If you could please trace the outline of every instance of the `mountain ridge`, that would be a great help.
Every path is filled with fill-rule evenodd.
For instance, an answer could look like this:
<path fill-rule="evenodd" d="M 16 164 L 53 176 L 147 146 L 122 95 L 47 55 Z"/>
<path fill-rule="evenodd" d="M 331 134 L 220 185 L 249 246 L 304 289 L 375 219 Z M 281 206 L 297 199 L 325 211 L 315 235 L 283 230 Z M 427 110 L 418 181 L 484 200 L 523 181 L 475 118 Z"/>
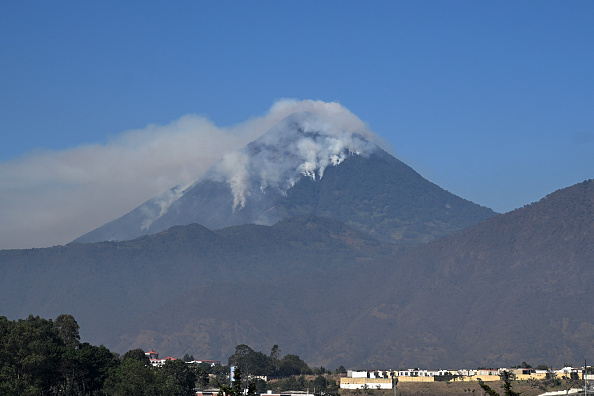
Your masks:
<path fill-rule="evenodd" d="M 193 346 L 193 351 L 225 357 L 233 353 L 233 342 L 223 343 L 220 334 L 263 351 L 275 343 L 289 350 L 295 350 L 308 361 L 328 367 L 341 364 L 351 367 L 489 367 L 508 366 L 521 361 L 551 365 L 580 361 L 594 354 L 590 341 L 594 334 L 594 327 L 584 314 L 590 312 L 589 302 L 594 296 L 589 286 L 594 279 L 594 181 L 590 180 L 555 192 L 533 204 L 486 220 L 476 225 L 427 244 L 401 255 L 386 257 L 334 272 L 331 277 L 322 271 L 314 271 L 297 278 L 276 279 L 273 287 L 262 281 L 224 283 L 215 289 L 197 288 L 167 302 L 155 311 L 155 316 L 164 318 L 163 323 L 151 325 L 147 319 L 127 329 L 119 340 L 120 345 L 141 345 L 152 342 L 166 350 L 180 350 L 182 342 Z M 232 309 L 225 304 L 225 297 L 232 302 Z M 576 245 L 564 245 L 565 240 L 571 240 Z M 226 307 L 226 315 L 218 314 Z"/>
<path fill-rule="evenodd" d="M 334 220 L 306 216 L 301 218 L 283 220 L 273 226 L 245 225 L 212 231 L 201 225 L 177 226 L 166 231 L 129 241 L 89 243 L 75 243 L 51 248 L 19 250 L 0 250 L 0 269 L 4 275 L 0 282 L 0 312 L 10 317 L 19 317 L 34 312 L 49 317 L 68 311 L 75 315 L 93 338 L 117 332 L 117 328 L 134 316 L 151 309 L 172 296 L 198 286 L 238 279 L 245 281 L 258 279 L 272 281 L 280 277 L 300 274 L 310 268 L 322 265 L 330 270 L 367 261 L 370 256 L 392 255 L 398 249 L 394 246 L 384 246 L 373 238 L 353 230 Z"/>
<path fill-rule="evenodd" d="M 276 344 L 315 365 L 359 367 L 486 367 L 508 366 L 522 361 L 551 365 L 579 361 L 594 354 L 594 326 L 588 318 L 594 278 L 594 185 L 593 179 L 552 193 L 531 205 L 494 217 L 411 250 L 382 243 L 337 221 L 311 215 L 285 220 L 273 226 L 241 225 L 213 231 L 201 225 L 179 226 L 131 241 L 72 244 L 55 248 L 0 251 L 1 289 L 0 310 L 8 316 L 21 317 L 33 312 L 50 318 L 66 311 L 75 315 L 94 343 L 101 343 L 119 352 L 138 347 L 153 348 L 175 355 L 191 353 L 223 361 L 240 342 L 264 351 Z"/>

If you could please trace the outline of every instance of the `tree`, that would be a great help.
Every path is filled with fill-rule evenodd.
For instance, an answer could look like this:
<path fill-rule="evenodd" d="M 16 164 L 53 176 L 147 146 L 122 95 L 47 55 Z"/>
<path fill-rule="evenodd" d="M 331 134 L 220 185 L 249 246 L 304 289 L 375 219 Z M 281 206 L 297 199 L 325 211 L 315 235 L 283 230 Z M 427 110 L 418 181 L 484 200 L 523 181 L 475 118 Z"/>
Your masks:
<path fill-rule="evenodd" d="M 209 373 L 206 367 L 210 368 L 210 366 L 202 364 L 203 365 L 191 365 L 191 367 L 194 372 L 196 378 L 195 381 L 195 387 L 199 389 L 205 389 L 209 384 L 210 378 Z"/>
<path fill-rule="evenodd" d="M 79 345 L 77 349 L 77 353 L 78 359 L 86 371 L 83 384 L 83 394 L 87 392 L 94 394 L 100 392 L 110 372 L 116 369 L 119 364 L 119 359 L 113 354 L 104 345 L 95 346 L 85 342 Z"/>
<path fill-rule="evenodd" d="M 274 370 L 271 362 L 271 358 L 261 352 L 257 352 L 245 344 L 236 345 L 236 353 L 228 358 L 229 366 L 235 366 L 240 368 L 242 372 L 248 375 L 268 375 L 272 374 Z"/>
<path fill-rule="evenodd" d="M 60 382 L 60 376 L 58 372 L 62 343 L 52 330 L 52 321 L 35 316 L 31 315 L 26 319 L 15 321 L 9 321 L 4 317 L 0 317 L 0 367 L 0 395 L 38 395 L 56 388 Z"/>
<path fill-rule="evenodd" d="M 298 355 L 289 354 L 284 356 L 281 360 L 280 365 L 280 374 L 283 376 L 287 376 L 303 374 L 310 374 L 311 370 L 307 365 Z"/>
<path fill-rule="evenodd" d="M 183 361 L 188 362 L 194 361 L 195 359 L 193 355 L 190 355 L 186 353 L 183 357 Z"/>
<path fill-rule="evenodd" d="M 478 379 L 479 385 L 484 391 L 487 395 L 492 396 L 499 396 L 499 394 L 491 388 L 480 379 Z"/>
<path fill-rule="evenodd" d="M 120 365 L 106 380 L 104 388 L 105 393 L 114 396 L 145 396 L 154 395 L 156 386 L 154 371 L 152 367 L 146 365 L 140 360 L 133 358 L 124 358 Z"/>
<path fill-rule="evenodd" d="M 328 381 L 324 376 L 320 375 L 318 375 L 312 382 L 312 386 L 314 390 L 314 394 L 319 395 L 323 394 L 328 386 Z"/>
<path fill-rule="evenodd" d="M 157 393 L 162 395 L 181 396 L 190 396 L 194 395 L 194 390 L 196 379 L 195 373 L 189 365 L 181 360 L 167 360 L 163 366 L 156 369 L 155 372 L 155 378 Z"/>
<path fill-rule="evenodd" d="M 275 372 L 278 372 L 280 369 L 281 350 L 277 344 L 275 344 L 271 349 L 270 356 L 271 362 L 273 366 Z"/>
<path fill-rule="evenodd" d="M 244 391 L 244 387 L 242 383 L 241 370 L 240 368 L 236 368 L 234 371 L 233 381 L 231 386 L 220 386 L 218 394 L 220 396 L 255 396 L 256 392 L 255 384 L 250 383 L 247 388 L 247 392 Z"/>
<path fill-rule="evenodd" d="M 223 383 L 227 383 L 229 379 L 229 373 L 230 367 L 225 365 L 216 365 L 213 367 L 209 367 L 209 374 L 213 374 L 213 378 L 209 378 L 210 384 L 213 387 L 219 387 Z"/>
<path fill-rule="evenodd" d="M 249 368 L 249 356 L 255 351 L 246 344 L 240 344 L 236 346 L 235 353 L 228 358 L 228 366 L 234 366 L 241 369 L 244 372 L 248 374 L 250 373 Z"/>
<path fill-rule="evenodd" d="M 504 396 L 520 396 L 522 393 L 513 391 L 512 387 L 511 382 L 515 377 L 513 374 L 505 370 L 501 372 L 500 377 L 503 383 L 502 387 L 504 391 Z M 499 396 L 499 394 L 487 385 L 481 380 L 479 378 L 479 386 L 490 396 Z"/>
<path fill-rule="evenodd" d="M 521 393 L 513 391 L 512 388 L 511 381 L 515 379 L 515 375 L 511 373 L 506 370 L 504 370 L 500 375 L 500 377 L 503 381 L 504 383 L 502 387 L 504 390 L 504 396 L 520 396 Z"/>
<path fill-rule="evenodd" d="M 75 348 L 80 344 L 79 326 L 78 324 L 72 315 L 66 314 L 62 314 L 57 317 L 53 323 L 53 329 L 56 334 L 61 341 L 68 347 Z"/>
<path fill-rule="evenodd" d="M 131 350 L 125 353 L 122 357 L 122 361 L 126 360 L 127 359 L 131 359 L 136 360 L 146 365 L 150 365 L 150 359 L 145 353 L 142 349 L 138 348 L 137 349 Z"/>

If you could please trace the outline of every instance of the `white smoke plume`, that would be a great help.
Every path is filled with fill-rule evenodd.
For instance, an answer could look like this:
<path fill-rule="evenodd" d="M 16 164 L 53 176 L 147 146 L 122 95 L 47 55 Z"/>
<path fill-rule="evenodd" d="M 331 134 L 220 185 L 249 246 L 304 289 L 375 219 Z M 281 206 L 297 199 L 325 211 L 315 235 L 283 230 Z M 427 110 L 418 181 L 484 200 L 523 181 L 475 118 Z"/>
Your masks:
<path fill-rule="evenodd" d="M 141 230 L 145 231 L 148 230 L 151 224 L 166 213 L 173 202 L 183 195 L 183 192 L 186 186 L 185 184 L 181 184 L 152 199 L 156 207 L 150 206 L 142 206 L 141 209 L 146 218 L 141 225 Z"/>
<path fill-rule="evenodd" d="M 371 134 L 365 124 L 340 104 L 308 100 L 280 100 L 264 115 L 230 127 L 220 127 L 203 117 L 195 115 L 186 115 L 167 125 L 151 125 L 139 130 L 126 131 L 103 144 L 91 144 L 60 151 L 39 150 L 0 164 L 0 249 L 41 247 L 63 244 L 126 213 L 146 201 L 178 185 L 189 185 L 199 178 L 220 159 L 224 157 L 221 168 L 234 193 L 236 208 L 241 208 L 250 193 L 246 178 L 256 173 L 260 179 L 259 188 L 273 187 L 285 191 L 299 176 L 278 165 L 290 162 L 293 169 L 313 177 L 321 177 L 329 164 L 335 164 L 343 160 L 343 149 L 355 152 L 363 149 L 355 133 L 370 139 Z M 235 151 L 260 136 L 290 114 L 305 111 L 318 116 L 306 121 L 306 130 L 324 132 L 312 141 L 296 142 L 300 158 L 283 161 L 261 154 L 247 158 L 245 153 Z M 162 215 L 179 194 L 172 193 L 163 199 L 160 212 L 151 214 L 153 220 Z M 263 144 L 272 145 L 276 143 L 263 136 Z"/>
<path fill-rule="evenodd" d="M 239 151 L 236 151 L 225 154 L 218 169 L 222 174 L 227 176 L 227 180 L 234 196 L 233 210 L 244 207 L 246 202 L 246 195 L 250 194 L 248 187 L 249 179 L 249 175 L 247 167 L 249 162 L 249 158 L 246 154 Z"/>
<path fill-rule="evenodd" d="M 234 196 L 234 209 L 245 207 L 246 199 L 257 189 L 265 193 L 268 187 L 283 194 L 303 175 L 317 181 L 322 178 L 327 167 L 339 165 L 348 155 L 369 155 L 375 148 L 372 135 L 362 122 L 337 104 L 314 103 L 318 106 L 307 106 L 309 110 L 294 113 L 250 145 L 227 155 L 217 168 L 218 174 L 208 176 L 228 181 Z M 288 103 L 282 103 L 286 108 Z"/>

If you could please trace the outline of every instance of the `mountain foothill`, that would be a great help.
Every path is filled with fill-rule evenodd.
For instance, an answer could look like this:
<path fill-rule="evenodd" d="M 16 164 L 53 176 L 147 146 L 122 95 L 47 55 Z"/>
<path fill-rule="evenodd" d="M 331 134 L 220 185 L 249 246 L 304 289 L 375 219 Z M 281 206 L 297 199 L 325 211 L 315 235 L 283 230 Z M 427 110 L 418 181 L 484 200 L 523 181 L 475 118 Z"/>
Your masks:
<path fill-rule="evenodd" d="M 312 365 L 378 368 L 419 367 L 504 367 L 524 360 L 553 366 L 594 357 L 594 325 L 590 303 L 594 298 L 594 185 L 593 179 L 553 192 L 539 201 L 502 215 L 443 190 L 362 136 L 315 130 L 311 114 L 290 116 L 239 153 L 245 161 L 240 173 L 220 173 L 220 165 L 189 187 L 172 189 L 164 206 L 164 196 L 154 198 L 128 214 L 86 234 L 66 245 L 47 248 L 0 251 L 0 312 L 11 319 L 32 314 L 52 318 L 64 313 L 72 314 L 82 326 L 81 338 L 122 353 L 136 348 L 153 349 L 180 356 L 190 352 L 205 359 L 222 360 L 240 343 L 263 351 L 275 344 L 300 355 Z M 303 147 L 303 139 L 318 147 L 313 169 L 292 147 Z M 275 165 L 277 174 L 266 173 Z"/>

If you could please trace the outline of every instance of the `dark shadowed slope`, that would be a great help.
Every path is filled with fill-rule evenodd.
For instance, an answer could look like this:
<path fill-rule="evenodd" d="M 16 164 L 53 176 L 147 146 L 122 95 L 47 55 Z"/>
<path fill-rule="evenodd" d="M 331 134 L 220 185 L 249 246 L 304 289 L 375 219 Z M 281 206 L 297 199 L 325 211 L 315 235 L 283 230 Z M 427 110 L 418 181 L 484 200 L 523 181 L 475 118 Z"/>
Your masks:
<path fill-rule="evenodd" d="M 75 316 L 90 342 L 107 344 L 107 339 L 120 334 L 122 327 L 147 315 L 167 300 L 200 286 L 215 290 L 222 284 L 229 282 L 274 282 L 278 279 L 288 277 L 300 277 L 317 269 L 331 272 L 370 261 L 377 257 L 390 257 L 397 248 L 393 246 L 383 246 L 372 237 L 355 231 L 334 220 L 307 216 L 280 222 L 273 226 L 244 225 L 213 231 L 199 225 L 177 226 L 164 232 L 129 241 L 86 244 L 73 244 L 46 249 L 6 250 L 0 252 L 0 313 L 11 318 L 24 317 L 31 313 L 45 317 L 53 317 L 66 312 Z"/>
<path fill-rule="evenodd" d="M 277 213 L 296 215 L 310 211 L 319 216 L 334 218 L 343 222 L 353 228 L 367 233 L 382 241 L 407 245 L 418 245 L 470 226 L 494 215 L 493 211 L 456 196 L 429 182 L 408 166 L 379 148 L 368 157 L 352 156 L 346 159 L 340 166 L 327 168 L 323 180 L 317 183 L 309 179 L 304 180 L 289 191 L 286 198 L 279 200 L 274 209 Z"/>
<path fill-rule="evenodd" d="M 295 277 L 290 275 L 272 282 L 235 280 L 230 283 L 217 283 L 214 288 L 201 287 L 166 302 L 152 315 L 129 326 L 117 342 L 121 346 L 139 347 L 145 345 L 179 353 L 191 351 L 223 359 L 231 354 L 236 343 L 246 343 L 265 352 L 275 343 L 303 357 L 314 365 L 358 367 L 491 367 L 508 366 L 522 361 L 559 366 L 570 361 L 576 363 L 593 356 L 594 318 L 591 303 L 594 297 L 594 181 L 590 181 L 553 193 L 537 203 L 485 221 L 475 226 L 426 245 L 402 257 L 372 261 L 333 271 L 317 268 Z"/>
<path fill-rule="evenodd" d="M 373 335 L 383 339 L 371 350 L 369 362 L 386 361 L 407 365 L 422 364 L 428 365 L 461 364 L 499 367 L 527 360 L 536 364 L 561 365 L 566 362 L 579 362 L 594 355 L 594 349 L 591 342 L 594 336 L 594 310 L 591 303 L 594 298 L 594 182 L 591 180 L 556 192 L 536 203 L 491 219 L 423 247 L 405 257 L 387 280 L 393 287 L 385 287 L 374 312 L 382 313 L 377 315 L 366 313 L 361 316 L 358 328 L 375 328 Z M 381 290 L 378 284 L 373 290 Z"/>

